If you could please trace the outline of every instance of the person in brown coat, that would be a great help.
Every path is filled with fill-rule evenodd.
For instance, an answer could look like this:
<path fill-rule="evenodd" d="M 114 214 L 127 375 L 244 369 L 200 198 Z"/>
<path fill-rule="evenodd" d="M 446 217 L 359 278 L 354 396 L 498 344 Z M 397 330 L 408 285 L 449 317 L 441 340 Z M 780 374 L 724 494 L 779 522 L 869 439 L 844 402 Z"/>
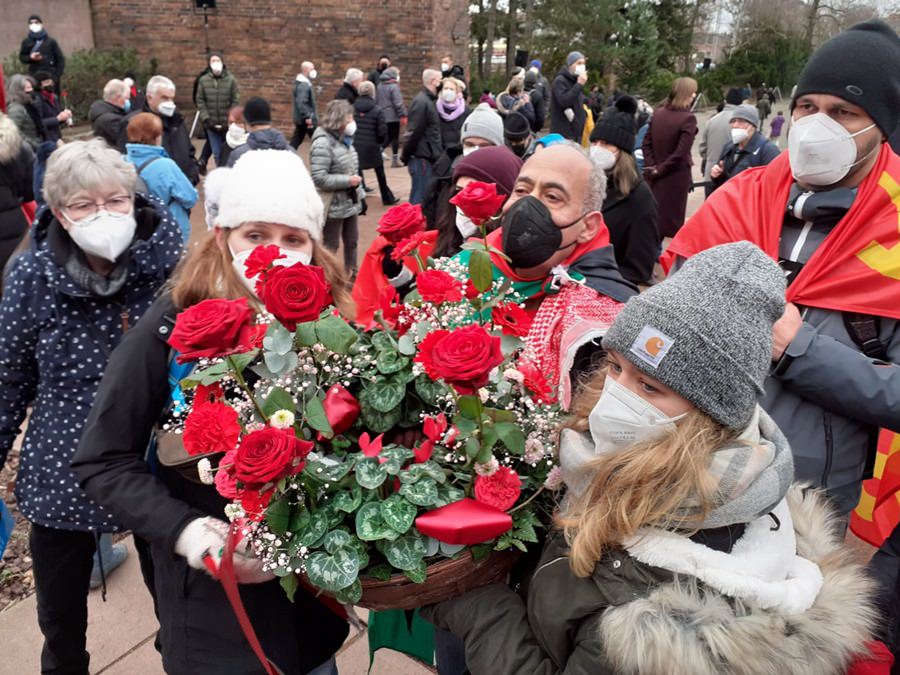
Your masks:
<path fill-rule="evenodd" d="M 697 92 L 697 82 L 688 76 L 676 79 L 665 104 L 654 113 L 642 145 L 644 157 L 644 176 L 651 188 L 658 205 L 660 235 L 673 238 L 684 222 L 687 197 L 692 185 L 691 169 L 692 165 L 691 148 L 698 129 L 696 118 L 690 109 Z"/>

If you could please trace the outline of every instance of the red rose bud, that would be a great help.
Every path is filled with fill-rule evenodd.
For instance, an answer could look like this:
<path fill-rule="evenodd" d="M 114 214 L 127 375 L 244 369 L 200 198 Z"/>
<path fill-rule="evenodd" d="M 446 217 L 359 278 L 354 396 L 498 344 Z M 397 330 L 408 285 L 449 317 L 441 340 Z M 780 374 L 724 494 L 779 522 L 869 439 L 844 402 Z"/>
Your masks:
<path fill-rule="evenodd" d="M 299 263 L 289 267 L 275 267 L 267 273 L 265 282 L 260 288 L 260 297 L 268 311 L 289 330 L 293 332 L 298 324 L 318 319 L 322 309 L 332 302 L 329 285 L 321 267 Z"/>
<path fill-rule="evenodd" d="M 335 436 L 339 435 L 347 431 L 359 417 L 361 408 L 358 400 L 342 385 L 335 383 L 326 393 L 323 405 L 329 423 Z"/>
<path fill-rule="evenodd" d="M 490 372 L 504 361 L 501 350 L 499 337 L 491 336 L 481 325 L 471 324 L 451 331 L 445 330 L 436 330 L 428 334 L 421 343 L 415 361 L 423 365 L 427 375 L 433 380 L 442 380 L 453 386 L 461 394 L 473 394 L 487 383 Z"/>
<path fill-rule="evenodd" d="M 377 231 L 391 243 L 396 244 L 412 235 L 425 229 L 425 219 L 420 206 L 407 203 L 403 203 L 387 210 L 380 219 Z"/>
<path fill-rule="evenodd" d="M 474 545 L 494 539 L 512 528 L 512 519 L 510 515 L 490 505 L 468 498 L 458 501 L 428 512 L 416 518 L 415 525 L 420 533 L 446 543 L 458 545 Z"/>
<path fill-rule="evenodd" d="M 466 185 L 464 189 L 449 200 L 453 204 L 459 207 L 461 211 L 477 225 L 481 226 L 487 220 L 494 216 L 505 203 L 508 196 L 496 193 L 496 184 L 473 181 Z"/>
<path fill-rule="evenodd" d="M 260 342 L 267 327 L 253 324 L 254 312 L 249 308 L 246 297 L 235 300 L 217 299 L 204 300 L 182 311 L 177 317 L 175 326 L 168 340 L 168 344 L 178 352 L 177 361 L 183 363 L 204 358 L 221 357 L 250 351 Z"/>

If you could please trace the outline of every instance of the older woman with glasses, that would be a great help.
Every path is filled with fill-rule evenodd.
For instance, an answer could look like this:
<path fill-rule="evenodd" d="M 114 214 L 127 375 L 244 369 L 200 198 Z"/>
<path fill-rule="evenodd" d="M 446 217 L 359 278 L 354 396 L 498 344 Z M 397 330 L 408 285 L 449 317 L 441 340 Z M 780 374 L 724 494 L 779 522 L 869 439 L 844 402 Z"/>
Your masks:
<path fill-rule="evenodd" d="M 80 489 L 69 466 L 111 351 L 148 308 L 180 257 L 182 246 L 180 228 L 161 203 L 135 194 L 136 170 L 117 152 L 98 139 L 68 143 L 50 157 L 43 188 L 48 207 L 41 211 L 32 233 L 31 248 L 11 261 L 0 307 L 0 467 L 4 463 L 30 407 L 32 411 L 21 450 L 15 492 L 19 508 L 32 525 L 30 542 L 37 599 L 38 621 L 45 640 L 40 661 L 42 672 L 88 673 L 89 656 L 86 650 L 87 600 L 93 556 L 101 533 L 119 529 L 107 510 L 90 500 Z"/>

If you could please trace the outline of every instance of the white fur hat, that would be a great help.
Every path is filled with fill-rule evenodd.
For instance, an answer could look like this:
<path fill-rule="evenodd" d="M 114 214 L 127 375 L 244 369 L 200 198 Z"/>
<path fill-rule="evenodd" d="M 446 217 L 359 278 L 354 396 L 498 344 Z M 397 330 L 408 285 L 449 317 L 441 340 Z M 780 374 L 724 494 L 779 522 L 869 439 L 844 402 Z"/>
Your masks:
<path fill-rule="evenodd" d="M 262 222 L 275 223 L 307 231 L 314 241 L 321 240 L 324 218 L 324 208 L 310 175 L 300 157 L 292 151 L 268 149 L 247 151 L 228 173 L 227 181 L 223 184 L 215 224 L 223 228 L 235 228 L 246 222 Z"/>
<path fill-rule="evenodd" d="M 231 169 L 227 167 L 221 167 L 215 169 L 208 174 L 204 180 L 203 186 L 204 190 L 204 200 L 205 218 L 208 229 L 212 229 L 217 223 L 217 218 L 219 210 L 219 204 L 223 194 L 225 186 L 228 180 Z"/>

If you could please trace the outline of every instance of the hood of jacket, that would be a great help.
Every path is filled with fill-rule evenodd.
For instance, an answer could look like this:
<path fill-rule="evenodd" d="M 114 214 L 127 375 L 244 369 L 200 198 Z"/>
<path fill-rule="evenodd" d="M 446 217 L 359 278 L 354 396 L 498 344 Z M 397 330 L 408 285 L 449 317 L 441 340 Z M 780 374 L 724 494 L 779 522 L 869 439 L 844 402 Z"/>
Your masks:
<path fill-rule="evenodd" d="M 278 130 L 274 128 L 269 128 L 249 132 L 247 139 L 247 145 L 251 150 L 266 149 L 286 150 L 291 148 L 282 133 Z"/>
<path fill-rule="evenodd" d="M 135 194 L 135 217 L 137 224 L 135 237 L 128 250 L 129 279 L 126 283 L 132 287 L 161 286 L 175 268 L 183 252 L 183 245 L 180 227 L 161 201 L 157 197 Z M 43 207 L 32 230 L 31 249 L 35 259 L 50 287 L 59 292 L 73 296 L 87 296 L 89 292 L 74 282 L 64 269 L 65 260 L 74 244 L 48 207 Z"/>
<path fill-rule="evenodd" d="M 389 73 L 387 69 L 381 72 L 378 78 L 380 83 L 387 83 L 396 82 L 396 77 Z"/>
<path fill-rule="evenodd" d="M 567 66 L 562 66 L 556 77 L 563 77 L 568 81 L 574 84 L 577 80 L 577 76 L 569 70 Z"/>
<path fill-rule="evenodd" d="M 637 287 L 622 276 L 616 263 L 612 244 L 604 247 L 589 251 L 570 265 L 570 269 L 584 275 L 586 285 L 600 293 L 622 303 L 638 293 Z"/>
<path fill-rule="evenodd" d="M 142 163 L 154 157 L 168 157 L 168 154 L 162 146 L 134 143 L 126 143 L 126 157 L 138 166 Z"/>
<path fill-rule="evenodd" d="M 666 673 L 670 675 L 713 675 L 724 672 L 743 675 L 790 672 L 794 675 L 843 674 L 855 654 L 864 651 L 876 618 L 870 600 L 874 586 L 850 550 L 845 548 L 833 515 L 821 493 L 796 485 L 773 511 L 776 518 L 766 515 L 749 524 L 730 554 L 715 551 L 681 536 L 679 542 L 650 534 L 627 544 L 628 553 L 641 562 L 675 572 L 672 581 L 661 584 L 644 597 L 604 611 L 599 629 L 609 663 L 616 673 Z"/>
<path fill-rule="evenodd" d="M 126 114 L 124 109 L 117 106 L 104 100 L 97 100 L 92 103 L 89 109 L 88 117 L 90 122 L 93 124 L 97 118 L 105 114 L 112 114 L 121 116 L 125 116 Z"/>
<path fill-rule="evenodd" d="M 355 100 L 354 107 L 356 112 L 366 114 L 372 111 L 376 106 L 376 102 L 372 97 L 366 96 L 360 96 Z"/>
<path fill-rule="evenodd" d="M 305 75 L 301 73 L 298 73 L 295 78 L 297 82 L 305 83 L 306 84 L 311 86 L 312 84 L 311 80 Z"/>
<path fill-rule="evenodd" d="M 0 163 L 5 163 L 18 157 L 22 147 L 23 139 L 14 121 L 6 115 L 0 115 Z"/>

